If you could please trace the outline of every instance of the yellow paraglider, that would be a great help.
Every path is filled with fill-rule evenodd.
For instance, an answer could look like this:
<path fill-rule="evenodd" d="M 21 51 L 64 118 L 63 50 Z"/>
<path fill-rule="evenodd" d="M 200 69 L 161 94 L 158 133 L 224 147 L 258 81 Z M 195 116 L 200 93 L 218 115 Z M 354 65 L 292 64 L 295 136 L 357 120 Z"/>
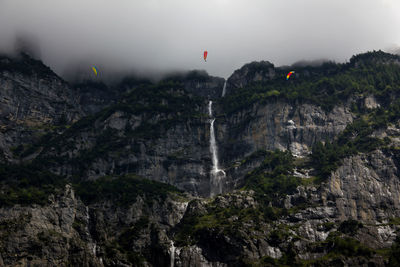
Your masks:
<path fill-rule="evenodd" d="M 92 69 L 96 76 L 98 75 L 97 69 L 93 66 Z"/>

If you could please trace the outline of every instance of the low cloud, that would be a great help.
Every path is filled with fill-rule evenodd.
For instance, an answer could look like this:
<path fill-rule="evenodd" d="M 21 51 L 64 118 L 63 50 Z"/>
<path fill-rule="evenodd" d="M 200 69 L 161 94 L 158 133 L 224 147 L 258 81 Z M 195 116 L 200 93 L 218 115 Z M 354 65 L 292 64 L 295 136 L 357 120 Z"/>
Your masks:
<path fill-rule="evenodd" d="M 71 78 L 78 72 L 90 71 L 90 66 L 96 66 L 104 77 L 120 73 L 152 74 L 182 70 L 203 69 L 212 75 L 227 77 L 236 69 L 251 61 L 268 60 L 277 65 L 289 65 L 301 60 L 316 60 L 322 58 L 339 62 L 347 61 L 353 54 L 400 45 L 400 3 L 396 0 L 235 0 L 86 0 L 0 0 L 0 50 L 7 53 L 27 46 L 35 57 L 39 57 L 59 74 Z M 207 63 L 202 58 L 204 49 L 209 52 Z"/>

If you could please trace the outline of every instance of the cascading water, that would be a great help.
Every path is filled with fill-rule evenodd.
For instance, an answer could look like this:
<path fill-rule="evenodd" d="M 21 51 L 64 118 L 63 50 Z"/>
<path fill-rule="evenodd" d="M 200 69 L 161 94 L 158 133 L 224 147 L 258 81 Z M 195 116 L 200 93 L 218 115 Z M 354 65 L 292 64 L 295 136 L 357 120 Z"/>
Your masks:
<path fill-rule="evenodd" d="M 174 243 L 175 242 L 171 241 L 170 254 L 170 266 L 173 267 L 174 267 L 175 257 L 175 249 L 176 249 L 174 245 Z"/>
<path fill-rule="evenodd" d="M 226 88 L 227 80 L 225 80 L 223 87 L 222 93 L 222 97 L 224 97 L 226 92 Z"/>
<path fill-rule="evenodd" d="M 212 158 L 212 165 L 210 184 L 210 196 L 212 197 L 218 194 L 221 194 L 222 192 L 223 179 L 226 175 L 224 171 L 220 169 L 219 170 L 218 161 L 218 157 L 217 146 L 216 142 L 214 126 L 215 118 L 212 117 L 212 101 L 209 101 L 208 109 L 210 118 L 211 118 L 210 123 L 210 150 Z"/>

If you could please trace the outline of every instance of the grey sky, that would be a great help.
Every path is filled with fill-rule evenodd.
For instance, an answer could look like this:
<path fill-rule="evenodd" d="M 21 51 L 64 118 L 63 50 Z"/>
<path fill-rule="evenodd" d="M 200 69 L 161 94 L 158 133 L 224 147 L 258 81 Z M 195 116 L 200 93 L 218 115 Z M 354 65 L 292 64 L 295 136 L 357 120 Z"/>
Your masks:
<path fill-rule="evenodd" d="M 351 55 L 369 50 L 389 49 L 400 45 L 400 0 L 0 0 L 0 49 L 11 51 L 17 35 L 31 36 L 40 47 L 42 60 L 60 74 L 64 73 L 65 69 L 79 63 L 84 66 L 96 65 L 102 71 L 136 70 L 140 72 L 191 69 L 204 69 L 212 75 L 227 77 L 236 69 L 253 60 L 268 60 L 278 66 L 290 64 L 303 59 L 311 60 L 325 58 L 340 61 L 348 60 Z M 204 49 L 209 51 L 208 61 L 204 62 L 202 57 Z"/>

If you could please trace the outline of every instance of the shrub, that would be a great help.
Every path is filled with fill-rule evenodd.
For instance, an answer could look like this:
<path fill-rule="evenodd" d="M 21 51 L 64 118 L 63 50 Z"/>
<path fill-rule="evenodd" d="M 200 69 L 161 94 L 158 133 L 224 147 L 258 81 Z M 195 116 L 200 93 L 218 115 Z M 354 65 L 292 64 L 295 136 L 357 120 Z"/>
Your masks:
<path fill-rule="evenodd" d="M 363 224 L 362 223 L 355 220 L 350 219 L 342 222 L 337 230 L 343 233 L 351 235 L 355 235 L 357 233 L 358 229 L 363 228 Z"/>
<path fill-rule="evenodd" d="M 266 204 L 274 198 L 280 196 L 294 192 L 297 186 L 301 184 L 301 179 L 290 175 L 294 168 L 293 157 L 290 151 L 282 151 L 276 150 L 272 152 L 270 150 L 266 155 L 264 160 L 260 167 L 257 168 L 245 177 L 245 182 L 244 189 L 253 190 L 256 192 L 258 199 L 262 200 Z"/>
<path fill-rule="evenodd" d="M 171 185 L 165 184 L 131 175 L 126 176 L 116 177 L 103 177 L 93 181 L 85 181 L 74 184 L 77 193 L 86 204 L 87 204 L 108 199 L 115 200 L 117 205 L 125 206 L 136 202 L 138 196 L 146 197 L 144 198 L 150 206 L 154 200 L 165 200 L 170 193 L 179 194 L 181 191 Z"/>
<path fill-rule="evenodd" d="M 9 205 L 20 204 L 24 205 L 37 204 L 43 205 L 47 204 L 49 195 L 54 193 L 65 186 L 66 182 L 64 178 L 49 172 L 34 164 L 6 165 L 0 165 L 0 185 L 4 193 L 0 195 L 0 205 Z"/>

